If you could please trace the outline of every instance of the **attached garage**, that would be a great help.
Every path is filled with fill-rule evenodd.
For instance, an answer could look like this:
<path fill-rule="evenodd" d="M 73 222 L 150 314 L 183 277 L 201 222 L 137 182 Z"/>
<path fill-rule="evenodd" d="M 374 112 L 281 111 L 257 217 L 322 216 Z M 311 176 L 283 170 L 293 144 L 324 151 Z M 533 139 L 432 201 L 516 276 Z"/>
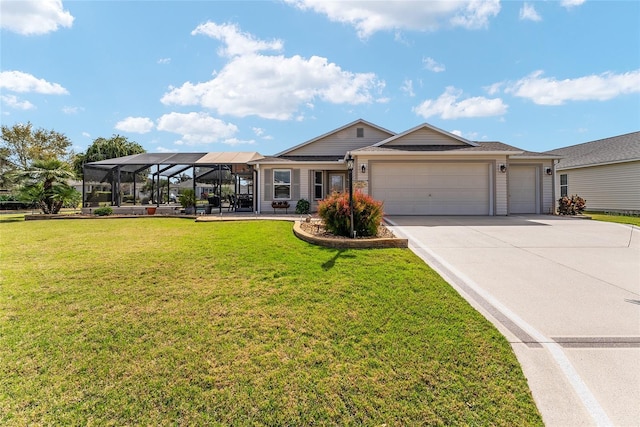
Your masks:
<path fill-rule="evenodd" d="M 510 214 L 535 214 L 540 213 L 540 196 L 537 184 L 539 180 L 539 172 L 537 166 L 519 165 L 511 165 L 509 169 L 508 185 L 509 191 L 509 197 L 508 201 Z"/>
<path fill-rule="evenodd" d="M 376 200 L 384 200 L 384 212 L 389 215 L 492 215 L 492 166 L 487 162 L 372 162 L 370 166 L 371 170 L 371 193 Z"/>

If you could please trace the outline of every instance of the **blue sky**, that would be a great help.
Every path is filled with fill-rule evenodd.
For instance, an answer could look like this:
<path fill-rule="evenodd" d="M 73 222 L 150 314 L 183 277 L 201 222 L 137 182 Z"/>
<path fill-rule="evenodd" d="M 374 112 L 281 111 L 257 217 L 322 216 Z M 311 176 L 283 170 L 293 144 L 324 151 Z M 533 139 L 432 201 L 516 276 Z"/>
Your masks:
<path fill-rule="evenodd" d="M 541 151 L 640 130 L 640 2 L 634 1 L 375 1 L 333 2 L 309 0 L 258 1 L 117 1 L 1 0 L 0 116 L 3 125 L 28 122 L 66 134 L 80 153 L 96 138 L 122 134 L 151 152 L 255 151 L 271 155 L 361 118 L 397 133 L 425 122 L 474 141 L 499 141 L 532 151 Z"/>

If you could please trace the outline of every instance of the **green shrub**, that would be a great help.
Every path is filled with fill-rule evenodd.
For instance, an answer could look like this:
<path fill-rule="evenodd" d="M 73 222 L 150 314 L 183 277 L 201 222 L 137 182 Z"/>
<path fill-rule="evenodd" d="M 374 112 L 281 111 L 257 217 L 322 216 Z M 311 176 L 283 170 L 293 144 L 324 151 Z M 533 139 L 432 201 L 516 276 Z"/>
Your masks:
<path fill-rule="evenodd" d="M 183 189 L 178 196 L 178 198 L 179 202 L 183 208 L 195 207 L 197 201 L 195 193 L 193 189 Z"/>
<path fill-rule="evenodd" d="M 100 216 L 108 216 L 113 214 L 113 210 L 112 208 L 108 206 L 104 206 L 96 209 L 93 211 L 95 215 Z"/>
<path fill-rule="evenodd" d="M 295 212 L 297 214 L 308 214 L 310 211 L 310 202 L 305 199 L 301 199 L 297 202 Z"/>
<path fill-rule="evenodd" d="M 335 192 L 319 203 L 318 215 L 323 219 L 326 228 L 334 234 L 344 236 L 349 236 L 350 232 L 350 221 L 349 196 L 347 192 L 339 193 Z M 366 195 L 359 191 L 355 191 L 353 198 L 353 206 L 354 230 L 357 236 L 375 236 L 382 221 L 383 215 L 382 202 L 374 200 L 371 196 Z"/>
<path fill-rule="evenodd" d="M 580 214 L 585 210 L 586 206 L 586 201 L 582 198 L 576 195 L 572 195 L 571 197 L 565 196 L 558 200 L 558 213 L 561 215 L 576 215 Z"/>

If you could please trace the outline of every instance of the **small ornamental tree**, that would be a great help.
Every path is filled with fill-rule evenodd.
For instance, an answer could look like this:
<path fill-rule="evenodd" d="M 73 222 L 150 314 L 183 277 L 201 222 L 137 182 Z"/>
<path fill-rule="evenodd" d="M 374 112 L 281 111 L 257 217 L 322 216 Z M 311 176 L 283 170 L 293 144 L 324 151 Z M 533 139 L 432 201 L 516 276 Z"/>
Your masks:
<path fill-rule="evenodd" d="M 354 230 L 357 236 L 375 236 L 382 221 L 383 215 L 383 203 L 375 200 L 370 196 L 356 190 L 353 195 L 353 206 Z M 350 232 L 350 223 L 349 194 L 345 192 L 340 194 L 335 192 L 319 203 L 318 214 L 323 219 L 326 229 L 336 235 L 349 236 Z"/>

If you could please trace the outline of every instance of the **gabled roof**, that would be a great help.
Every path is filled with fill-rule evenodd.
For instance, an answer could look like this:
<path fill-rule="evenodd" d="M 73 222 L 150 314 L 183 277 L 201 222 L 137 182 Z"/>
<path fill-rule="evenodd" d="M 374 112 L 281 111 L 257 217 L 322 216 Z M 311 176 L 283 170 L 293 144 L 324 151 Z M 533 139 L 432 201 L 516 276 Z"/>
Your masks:
<path fill-rule="evenodd" d="M 391 142 L 402 138 L 421 129 L 425 128 L 429 130 L 434 131 L 448 137 L 468 145 L 473 146 L 478 146 L 478 144 L 474 142 L 454 134 L 448 132 L 426 123 L 424 123 L 417 126 L 399 134 L 394 135 L 389 138 L 372 145 L 375 146 L 383 146 Z"/>
<path fill-rule="evenodd" d="M 593 141 L 547 151 L 548 154 L 556 154 L 563 157 L 556 168 L 561 169 L 609 164 L 640 160 L 640 131 Z"/>
<path fill-rule="evenodd" d="M 352 122 L 319 136 L 278 153 L 273 156 L 277 157 L 285 155 L 288 153 L 305 146 L 313 143 L 326 137 L 358 124 L 363 124 L 374 128 L 382 132 L 386 133 L 390 135 L 395 135 L 395 133 L 391 131 L 369 122 L 362 119 L 359 119 Z"/>
<path fill-rule="evenodd" d="M 429 153 L 454 154 L 482 153 L 484 154 L 493 153 L 506 154 L 512 156 L 523 154 L 524 150 L 499 142 L 474 142 L 474 145 L 402 145 L 380 146 L 375 145 L 358 149 L 353 151 L 354 154 L 367 154 L 386 153 L 384 154 L 396 153 L 400 154 L 409 152 L 414 153 L 420 152 Z"/>

